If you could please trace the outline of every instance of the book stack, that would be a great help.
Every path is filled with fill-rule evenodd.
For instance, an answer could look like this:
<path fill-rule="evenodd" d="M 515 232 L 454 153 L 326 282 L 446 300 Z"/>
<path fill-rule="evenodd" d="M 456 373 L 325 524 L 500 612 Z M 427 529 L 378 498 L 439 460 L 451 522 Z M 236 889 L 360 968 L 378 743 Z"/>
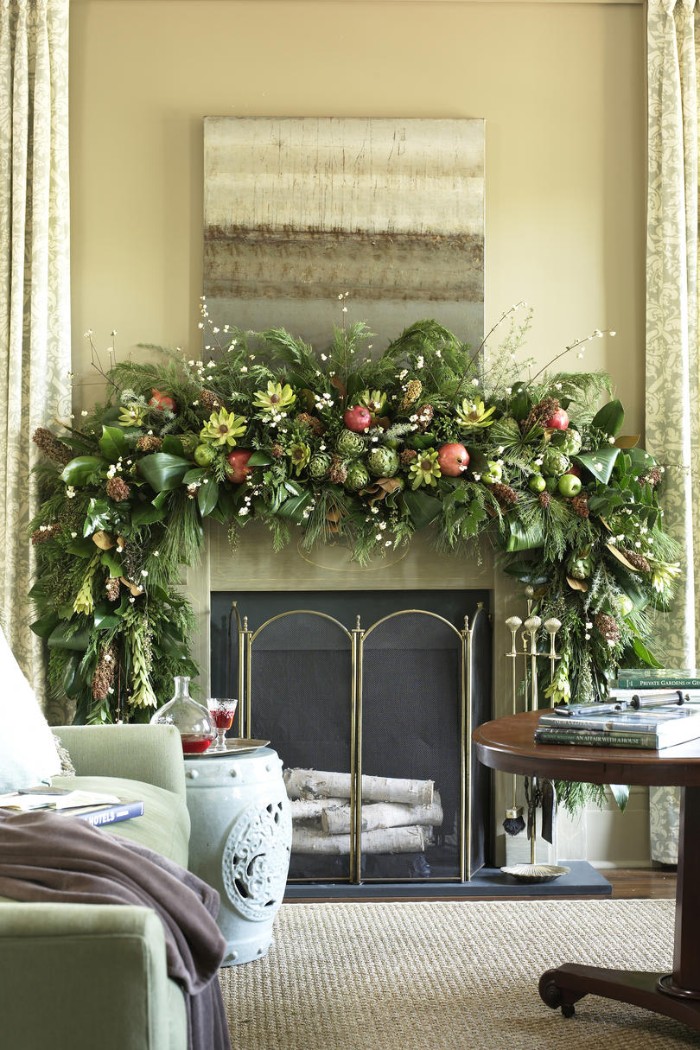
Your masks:
<path fill-rule="evenodd" d="M 700 670 L 692 669 L 620 669 L 616 683 L 610 688 L 608 702 L 560 706 L 542 714 L 535 732 L 535 742 L 586 746 L 635 748 L 658 750 L 700 737 Z"/>
<path fill-rule="evenodd" d="M 4 810 L 23 813 L 46 810 L 75 817 L 97 826 L 125 821 L 144 814 L 144 801 L 122 801 L 116 796 L 103 793 L 80 790 L 57 789 L 41 786 L 0 795 L 0 810 Z"/>

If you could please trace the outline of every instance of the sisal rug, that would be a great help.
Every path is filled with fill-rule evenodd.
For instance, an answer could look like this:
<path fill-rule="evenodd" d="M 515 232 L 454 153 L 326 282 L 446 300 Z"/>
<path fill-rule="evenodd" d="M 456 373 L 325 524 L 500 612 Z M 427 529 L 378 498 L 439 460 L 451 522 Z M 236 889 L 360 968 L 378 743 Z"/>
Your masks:
<path fill-rule="evenodd" d="M 577 1004 L 575 1017 L 567 1019 L 541 1002 L 537 986 L 541 972 L 566 961 L 661 971 L 671 966 L 675 902 L 630 900 L 558 901 L 348 903 L 284 904 L 275 921 L 273 944 L 264 960 L 219 971 L 234 1050 L 529 1050 L 674 1050 L 700 1046 L 700 1034 L 673 1020 L 635 1007 L 589 995 Z"/>

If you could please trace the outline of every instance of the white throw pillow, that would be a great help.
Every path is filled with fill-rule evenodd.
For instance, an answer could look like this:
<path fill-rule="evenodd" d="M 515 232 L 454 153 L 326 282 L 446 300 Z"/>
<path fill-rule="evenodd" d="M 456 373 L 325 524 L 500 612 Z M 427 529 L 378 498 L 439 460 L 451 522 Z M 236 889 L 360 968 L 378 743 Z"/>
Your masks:
<path fill-rule="evenodd" d="M 2 630 L 0 628 L 0 793 L 31 787 L 60 773 L 61 765 L 53 735 L 32 689 L 15 658 Z"/>

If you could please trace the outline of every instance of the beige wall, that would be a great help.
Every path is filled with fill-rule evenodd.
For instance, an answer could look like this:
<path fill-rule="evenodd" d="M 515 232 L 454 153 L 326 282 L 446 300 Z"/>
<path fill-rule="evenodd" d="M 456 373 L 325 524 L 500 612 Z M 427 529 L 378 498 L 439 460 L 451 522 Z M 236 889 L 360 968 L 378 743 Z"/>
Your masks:
<path fill-rule="evenodd" d="M 628 409 L 627 432 L 641 430 L 643 416 L 645 111 L 644 10 L 641 4 L 404 2 L 365 0 L 71 0 L 71 143 L 74 370 L 91 384 L 82 390 L 78 402 L 91 403 L 97 393 L 82 332 L 91 327 L 102 351 L 114 327 L 121 356 L 140 340 L 198 349 L 197 302 L 201 291 L 202 119 L 204 115 L 429 117 L 483 117 L 486 121 L 486 327 L 512 303 L 525 298 L 537 311 L 528 351 L 542 364 L 569 342 L 597 328 L 616 328 L 617 340 L 597 341 L 582 363 L 571 354 L 564 366 L 607 369 Z"/>

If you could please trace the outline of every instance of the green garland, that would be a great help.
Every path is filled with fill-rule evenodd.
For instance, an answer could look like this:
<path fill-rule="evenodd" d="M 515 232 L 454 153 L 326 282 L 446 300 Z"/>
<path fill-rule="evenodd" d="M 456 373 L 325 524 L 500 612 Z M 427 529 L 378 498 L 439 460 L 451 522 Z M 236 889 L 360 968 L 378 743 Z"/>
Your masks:
<path fill-rule="evenodd" d="M 330 346 L 321 354 L 280 328 L 260 333 L 213 329 L 203 305 L 204 324 L 214 338 L 201 361 L 186 360 L 180 352 L 160 351 L 150 364 L 120 363 L 107 372 L 109 399 L 59 438 L 43 427 L 33 437 L 45 455 L 38 467 L 43 500 L 31 530 L 39 561 L 32 594 L 39 616 L 33 630 L 48 641 L 51 694 L 74 700 L 79 722 L 144 721 L 169 696 L 174 673 L 197 674 L 188 651 L 194 617 L 178 588 L 181 566 L 195 564 L 203 544 L 202 520 L 208 516 L 228 527 L 232 541 L 252 518 L 268 524 L 276 550 L 298 535 L 304 548 L 330 541 L 349 544 L 359 562 L 407 543 L 415 530 L 431 526 L 441 549 L 472 550 L 486 536 L 502 556 L 502 569 L 533 589 L 536 613 L 561 620 L 561 658 L 554 683 L 541 683 L 549 701 L 602 697 L 619 664 L 657 664 L 649 648 L 650 610 L 667 607 L 677 569 L 675 546 L 663 528 L 657 493 L 662 471 L 647 452 L 618 438 L 625 413 L 601 373 L 541 373 L 513 382 L 515 347 L 528 327 L 511 321 L 511 333 L 487 371 L 481 347 L 475 352 L 434 321 L 419 321 L 373 358 L 363 323 L 336 328 Z"/>

